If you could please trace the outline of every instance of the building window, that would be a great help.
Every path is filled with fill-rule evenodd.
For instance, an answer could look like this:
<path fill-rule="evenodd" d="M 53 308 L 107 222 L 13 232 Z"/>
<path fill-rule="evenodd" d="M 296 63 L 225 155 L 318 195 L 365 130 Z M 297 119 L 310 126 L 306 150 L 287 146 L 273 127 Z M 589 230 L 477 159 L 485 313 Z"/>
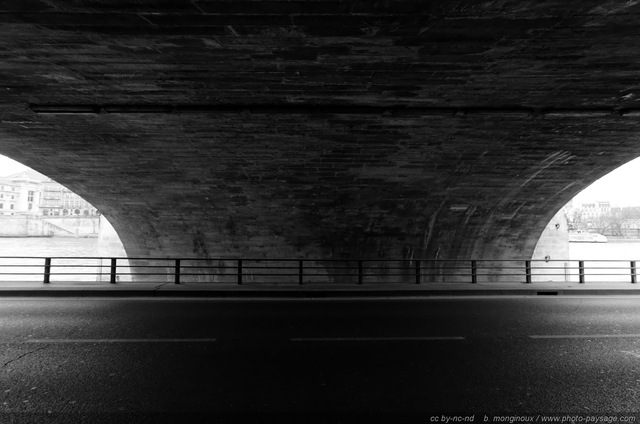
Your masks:
<path fill-rule="evenodd" d="M 34 200 L 34 191 L 28 191 L 28 202 L 33 202 Z"/>
<path fill-rule="evenodd" d="M 43 215 L 46 216 L 50 215 L 49 214 L 49 210 L 48 209 L 44 209 L 43 211 Z"/>
<path fill-rule="evenodd" d="M 10 209 L 14 209 L 14 206 L 16 205 L 12 204 L 10 205 Z"/>
<path fill-rule="evenodd" d="M 28 205 L 28 210 L 32 210 L 33 209 L 33 205 L 34 204 L 30 203 Z"/>

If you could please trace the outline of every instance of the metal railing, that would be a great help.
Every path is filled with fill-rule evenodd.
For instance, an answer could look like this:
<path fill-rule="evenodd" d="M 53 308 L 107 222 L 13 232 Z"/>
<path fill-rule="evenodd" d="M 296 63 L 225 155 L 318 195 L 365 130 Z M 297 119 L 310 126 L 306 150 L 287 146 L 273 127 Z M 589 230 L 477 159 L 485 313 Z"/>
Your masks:
<path fill-rule="evenodd" d="M 542 282 L 574 282 L 578 283 L 603 282 L 620 282 L 637 283 L 637 261 L 633 260 L 392 260 L 370 259 L 345 260 L 325 259 L 232 259 L 90 257 L 35 257 L 16 256 L 12 257 L 0 257 L 0 281 L 38 281 L 47 284 L 54 282 L 104 282 L 114 284 L 131 281 L 181 284 L 186 283 L 211 283 L 245 285 L 278 284 L 288 285 L 339 284 L 360 285 L 375 284 L 481 283 L 498 282 L 533 283 Z"/>

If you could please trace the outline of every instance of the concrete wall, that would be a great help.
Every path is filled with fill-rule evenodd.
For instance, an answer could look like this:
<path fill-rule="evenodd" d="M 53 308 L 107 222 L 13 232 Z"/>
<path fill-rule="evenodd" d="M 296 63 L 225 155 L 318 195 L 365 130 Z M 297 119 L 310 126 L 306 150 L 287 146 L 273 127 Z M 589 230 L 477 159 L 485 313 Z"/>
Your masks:
<path fill-rule="evenodd" d="M 544 282 L 548 281 L 559 282 L 569 281 L 569 272 L 566 267 L 570 266 L 569 257 L 568 223 L 564 211 L 560 210 L 551 220 L 545 228 L 537 244 L 532 257 L 532 282 Z"/>
<path fill-rule="evenodd" d="M 100 229 L 100 220 L 99 216 L 89 217 L 70 218 L 51 216 L 37 218 L 43 221 L 43 230 L 45 235 L 52 235 L 58 237 L 97 237 Z"/>
<path fill-rule="evenodd" d="M 623 120 L 583 121 L 577 118 L 482 117 L 409 119 L 366 116 L 358 118 L 357 137 L 353 138 L 352 118 L 292 117 L 277 124 L 268 115 L 244 118 L 253 132 L 232 132 L 242 123 L 236 116 L 209 116 L 211 129 L 182 136 L 171 132 L 190 123 L 196 128 L 199 118 L 150 115 L 143 122 L 131 117 L 58 117 L 41 121 L 47 135 L 34 128 L 31 137 L 81 139 L 91 120 L 91 131 L 106 140 L 119 139 L 118 150 L 97 138 L 91 144 L 61 144 L 56 148 L 76 152 L 76 173 L 37 159 L 55 154 L 50 143 L 20 141 L 21 160 L 68 186 L 97 207 L 113 224 L 130 256 L 193 257 L 215 260 L 221 258 L 316 258 L 346 261 L 357 259 L 530 259 L 540 235 L 558 209 L 590 182 L 640 153 L 635 134 L 640 134 L 640 121 Z M 596 156 L 592 147 L 603 141 L 594 126 L 605 126 L 609 138 L 616 134 L 616 149 L 606 149 Z M 493 141 L 497 131 L 520 134 L 498 143 Z M 159 135 L 141 139 L 135 134 L 153 129 Z M 5 151 L 18 146 L 5 137 L 1 147 Z M 64 134 L 55 130 L 66 122 Z M 584 168 L 592 170 L 585 178 Z"/>
<path fill-rule="evenodd" d="M 100 274 L 96 280 L 106 282 L 111 281 L 111 258 L 119 258 L 126 257 L 126 253 L 118 235 L 114 228 L 104 216 L 99 216 L 98 255 L 107 259 L 99 259 Z M 130 274 L 128 275 L 131 271 L 129 267 L 129 261 L 125 259 L 117 259 L 116 268 L 117 275 L 116 282 L 125 282 L 133 280 Z"/>
<path fill-rule="evenodd" d="M 42 222 L 34 217 L 24 216 L 6 216 L 4 217 L 0 217 L 0 237 L 19 237 L 44 236 Z"/>

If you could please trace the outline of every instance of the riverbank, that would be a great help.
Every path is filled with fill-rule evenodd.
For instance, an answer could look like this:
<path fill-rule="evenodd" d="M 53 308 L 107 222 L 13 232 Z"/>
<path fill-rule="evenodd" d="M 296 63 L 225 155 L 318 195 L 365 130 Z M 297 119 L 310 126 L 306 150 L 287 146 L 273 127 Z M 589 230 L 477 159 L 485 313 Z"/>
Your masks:
<path fill-rule="evenodd" d="M 609 243 L 640 243 L 640 237 L 632 237 L 612 236 L 606 236 Z"/>
<path fill-rule="evenodd" d="M 0 216 L 0 237 L 63 237 L 70 238 L 93 237 L 98 237 L 100 226 L 100 221 L 98 216 L 82 216 L 72 217 L 21 215 L 15 215 L 13 216 Z"/>

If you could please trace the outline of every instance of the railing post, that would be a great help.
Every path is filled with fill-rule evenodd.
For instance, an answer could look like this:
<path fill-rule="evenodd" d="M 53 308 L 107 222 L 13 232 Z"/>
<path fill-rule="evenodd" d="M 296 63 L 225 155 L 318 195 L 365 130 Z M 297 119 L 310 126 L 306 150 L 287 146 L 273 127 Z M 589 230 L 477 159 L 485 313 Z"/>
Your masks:
<path fill-rule="evenodd" d="M 421 282 L 421 262 L 420 260 L 416 260 L 415 263 L 415 277 L 416 281 L 415 282 L 416 284 L 420 284 Z"/>
<path fill-rule="evenodd" d="M 531 284 L 532 283 L 531 272 L 531 261 L 527 260 L 526 262 L 525 260 L 526 281 L 527 284 Z"/>
<path fill-rule="evenodd" d="M 472 284 L 477 284 L 477 264 L 476 260 L 472 260 L 471 263 L 471 280 Z"/>
<path fill-rule="evenodd" d="M 360 260 L 358 262 L 358 284 L 361 285 L 363 284 L 363 262 L 364 261 Z"/>
<path fill-rule="evenodd" d="M 240 259 L 238 259 L 237 268 L 237 279 L 238 285 L 242 285 L 242 260 Z"/>
<path fill-rule="evenodd" d="M 585 282 L 584 265 L 584 261 L 580 261 L 578 262 L 579 268 L 579 282 L 580 284 L 584 284 Z"/>
<path fill-rule="evenodd" d="M 116 282 L 116 275 L 117 263 L 117 259 L 115 258 L 111 258 L 110 281 L 111 284 L 115 284 Z"/>
<path fill-rule="evenodd" d="M 637 283 L 636 276 L 636 261 L 632 261 L 630 262 L 631 276 L 631 282 L 632 284 L 636 284 Z"/>
<path fill-rule="evenodd" d="M 298 271 L 299 281 L 299 285 L 303 285 L 303 260 L 299 260 L 299 267 Z"/>
<path fill-rule="evenodd" d="M 49 284 L 50 283 L 51 265 L 51 258 L 45 258 L 44 271 L 44 279 L 43 283 L 45 284 Z"/>
<path fill-rule="evenodd" d="M 175 262 L 175 273 L 174 271 L 175 279 L 175 284 L 180 284 L 180 279 L 181 265 L 181 261 L 180 259 L 176 259 Z"/>

